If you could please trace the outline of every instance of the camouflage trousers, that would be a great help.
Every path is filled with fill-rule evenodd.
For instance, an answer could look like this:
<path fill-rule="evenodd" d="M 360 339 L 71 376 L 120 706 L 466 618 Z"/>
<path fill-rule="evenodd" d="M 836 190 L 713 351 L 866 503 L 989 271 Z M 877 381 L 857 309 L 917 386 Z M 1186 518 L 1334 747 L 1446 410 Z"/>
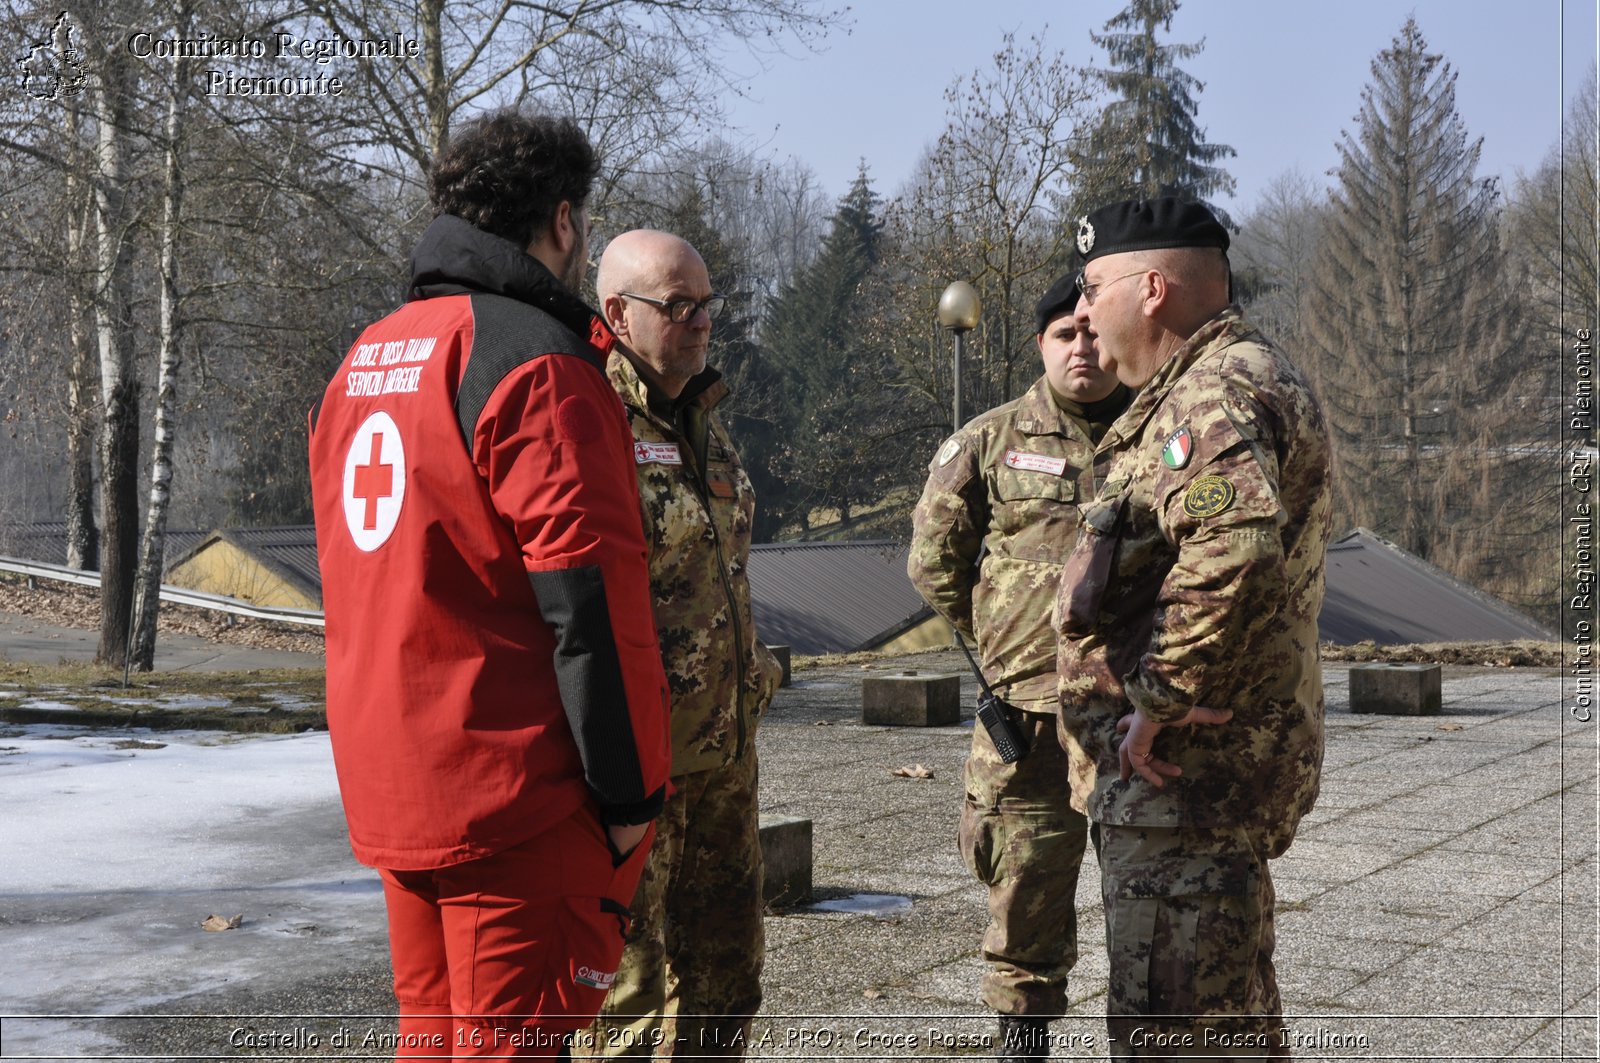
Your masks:
<path fill-rule="evenodd" d="M 959 831 L 960 849 L 969 868 L 988 889 L 989 924 L 981 944 L 990 967 L 982 981 L 981 998 L 999 1013 L 1046 1018 L 1061 1017 L 1067 1006 L 1067 975 L 1078 959 L 1075 894 L 1088 826 L 1084 817 L 1070 807 L 1068 756 L 1057 741 L 1055 713 L 1021 712 L 1021 728 L 1030 744 L 1030 752 L 1015 764 L 1003 764 L 982 724 L 976 724 L 965 772 L 966 794 Z"/>
<path fill-rule="evenodd" d="M 760 977 L 764 959 L 762 864 L 758 833 L 757 760 L 753 742 L 742 757 L 723 767 L 676 777 L 657 826 L 657 836 L 632 903 L 633 918 L 614 985 L 594 1025 L 575 1036 L 574 1058 L 742 1055 L 751 1019 L 761 1003 Z"/>
<path fill-rule="evenodd" d="M 1245 829 L 1118 826 L 1096 823 L 1091 831 L 1101 866 L 1110 965 L 1107 1019 L 1113 1059 L 1173 1059 L 1196 1056 L 1226 1059 L 1287 1058 L 1280 998 L 1271 957 L 1275 946 L 1274 893 L 1267 864 L 1265 839 Z"/>

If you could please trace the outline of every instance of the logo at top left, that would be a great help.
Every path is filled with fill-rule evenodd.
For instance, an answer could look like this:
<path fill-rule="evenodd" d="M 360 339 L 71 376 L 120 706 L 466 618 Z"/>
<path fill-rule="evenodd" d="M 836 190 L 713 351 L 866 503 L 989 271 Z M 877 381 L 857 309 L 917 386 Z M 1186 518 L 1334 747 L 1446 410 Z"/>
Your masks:
<path fill-rule="evenodd" d="M 370 415 L 354 434 L 345 459 L 342 494 L 346 522 L 355 545 L 364 552 L 371 552 L 383 545 L 394 531 L 401 511 L 406 484 L 405 453 L 400 431 L 389 415 L 380 411 Z"/>
<path fill-rule="evenodd" d="M 77 30 L 64 10 L 55 21 L 45 39 L 34 43 L 16 60 L 23 89 L 33 98 L 41 100 L 54 100 L 78 94 L 87 83 L 83 52 L 76 46 Z"/>

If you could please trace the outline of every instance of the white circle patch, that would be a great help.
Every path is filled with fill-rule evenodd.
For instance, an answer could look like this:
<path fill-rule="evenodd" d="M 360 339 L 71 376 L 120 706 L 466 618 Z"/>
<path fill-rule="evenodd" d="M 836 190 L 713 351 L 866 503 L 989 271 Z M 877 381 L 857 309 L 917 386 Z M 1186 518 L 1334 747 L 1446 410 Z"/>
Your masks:
<path fill-rule="evenodd" d="M 401 511 L 406 479 L 404 447 L 398 427 L 388 414 L 380 411 L 369 416 L 355 433 L 345 460 L 343 483 L 343 504 L 348 527 L 356 546 L 367 553 L 375 550 L 387 540 L 396 526 Z"/>

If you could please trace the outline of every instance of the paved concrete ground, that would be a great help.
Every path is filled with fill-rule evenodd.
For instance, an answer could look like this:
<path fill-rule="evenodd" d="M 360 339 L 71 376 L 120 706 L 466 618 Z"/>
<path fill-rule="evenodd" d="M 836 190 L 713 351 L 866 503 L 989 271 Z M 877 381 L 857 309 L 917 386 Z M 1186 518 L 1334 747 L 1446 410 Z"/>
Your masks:
<path fill-rule="evenodd" d="M 1349 711 L 1346 665 L 1327 669 L 1328 744 L 1322 797 L 1291 851 L 1272 867 L 1279 900 L 1278 972 L 1299 1055 L 1311 1058 L 1595 1058 L 1596 974 L 1596 733 L 1563 716 L 1558 672 L 1447 668 L 1443 716 L 1420 718 L 1354 716 Z M 975 947 L 984 922 L 982 895 L 970 881 L 952 845 L 967 731 L 897 731 L 859 726 L 859 684 L 840 672 L 802 681 L 803 698 L 780 704 L 763 735 L 765 807 L 815 819 L 818 881 L 827 894 L 875 890 L 914 898 L 910 912 L 875 922 L 806 912 L 770 922 L 766 1009 L 774 1015 L 838 1011 L 860 1015 L 828 1024 L 853 1047 L 857 1027 L 921 1036 L 919 1053 L 938 1052 L 927 1031 L 983 1034 L 992 1020 L 931 1017 L 972 1014 L 982 964 Z M 1104 1055 L 1104 927 L 1091 855 L 1079 892 L 1082 954 L 1071 993 L 1076 1020 L 1056 1024 L 1060 1057 Z M 936 770 L 932 781 L 892 778 L 892 767 L 921 762 Z M 960 658 L 945 654 L 933 667 L 953 672 Z M 773 1018 L 775 1031 L 805 1023 Z"/>
<path fill-rule="evenodd" d="M 1291 851 L 1272 867 L 1279 897 L 1278 969 L 1297 1057 L 1334 1059 L 1592 1059 L 1596 1058 L 1597 727 L 1568 718 L 1556 670 L 1447 668 L 1442 716 L 1419 718 L 1353 716 L 1348 709 L 1346 665 L 1327 668 L 1328 745 L 1322 797 Z M 884 1058 L 980 1056 L 994 1023 L 976 1002 L 985 901 L 955 852 L 954 839 L 970 725 L 919 730 L 863 726 L 859 679 L 876 671 L 957 672 L 959 656 L 942 654 L 801 672 L 777 702 L 760 730 L 764 811 L 811 817 L 815 831 L 815 901 L 878 902 L 887 912 L 878 916 L 798 908 L 769 915 L 765 1006 L 753 1034 L 755 1056 Z M 215 935 L 251 952 L 229 984 L 197 988 L 174 971 L 145 964 L 126 991 L 140 1013 L 220 1017 L 54 1021 L 113 1050 L 147 1057 L 272 1055 L 274 1049 L 231 1045 L 242 1026 L 279 1037 L 283 1055 L 359 1054 L 359 1047 L 333 1048 L 332 1031 L 391 1028 L 379 896 L 371 890 L 306 934 Z M 274 823 L 271 841 L 300 855 L 280 865 L 260 854 L 248 871 L 276 911 L 312 912 L 327 904 L 327 881 L 363 881 L 339 841 L 336 806 Z M 1091 854 L 1080 889 L 1082 955 L 1072 987 L 1072 1018 L 1054 1025 L 1056 1058 L 1105 1058 L 1103 924 Z M 7 992 L 0 973 L 0 1012 L 73 1014 L 111 1010 L 103 971 L 63 970 L 59 990 Z M 24 942 L 50 941 L 51 926 L 87 920 L 96 898 L 32 898 L 24 911 L 0 919 L 0 955 Z M 166 903 L 153 892 L 116 898 L 127 910 L 104 930 L 138 950 L 143 913 Z M 50 1044 L 50 1026 L 8 1020 L 1 1052 Z M 930 779 L 895 778 L 893 769 L 918 763 L 933 769 Z M 188 907 L 229 907 L 202 897 Z"/>

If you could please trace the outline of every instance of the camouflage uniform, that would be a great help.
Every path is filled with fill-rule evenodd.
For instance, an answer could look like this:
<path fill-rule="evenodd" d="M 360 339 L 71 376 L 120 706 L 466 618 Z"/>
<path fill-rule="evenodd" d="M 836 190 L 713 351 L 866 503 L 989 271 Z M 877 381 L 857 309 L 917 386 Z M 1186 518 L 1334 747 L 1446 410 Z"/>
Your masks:
<path fill-rule="evenodd" d="M 1157 372 L 1099 446 L 1111 463 L 1097 499 L 1084 507 L 1082 536 L 1065 568 L 1058 607 L 1063 735 L 1093 768 L 1075 781 L 1075 799 L 1095 822 L 1111 956 L 1109 1023 L 1118 1055 L 1176 1052 L 1129 1042 L 1134 1030 L 1167 1027 L 1193 1039 L 1181 1052 L 1224 1055 L 1275 1052 L 1277 1019 L 1225 1019 L 1229 1013 L 1276 1017 L 1282 1010 L 1272 970 L 1272 889 L 1266 861 L 1284 852 L 1317 794 L 1323 746 L 1323 707 L 1317 629 L 1330 518 L 1330 449 L 1322 414 L 1302 375 L 1231 306 L 1198 330 Z M 1158 734 L 1153 754 L 1184 769 L 1158 790 L 1138 776 L 1120 782 L 1116 722 L 1135 707 L 1155 723 L 1177 720 L 1195 705 L 1234 711 L 1228 724 L 1173 727 Z M 1162 1014 L 1196 1017 L 1162 1024 L 1129 1017 Z"/>
<path fill-rule="evenodd" d="M 579 1054 L 650 1056 L 657 1045 L 663 1054 L 737 1054 L 742 1031 L 761 1003 L 760 978 L 764 953 L 761 856 L 757 831 L 755 723 L 777 689 L 782 667 L 755 635 L 746 569 L 754 510 L 753 487 L 714 408 L 729 393 L 718 372 L 709 369 L 693 379 L 674 402 L 647 385 L 627 358 L 613 352 L 607 374 L 622 400 L 632 428 L 656 622 L 672 699 L 672 791 L 658 824 L 656 840 L 633 903 L 634 920 L 614 986 L 592 1031 L 594 1045 L 577 1045 Z M 678 1018 L 663 1026 L 669 1000 Z"/>
<path fill-rule="evenodd" d="M 1056 737 L 1056 642 L 1048 620 L 1064 561 L 1076 534 L 1079 502 L 1093 495 L 1093 439 L 1127 403 L 1125 389 L 1094 407 L 1097 425 L 1076 404 L 1058 405 L 1042 376 L 1024 396 L 978 417 L 950 438 L 935 456 L 915 517 L 907 574 L 924 598 L 969 640 L 975 635 L 984 675 L 996 693 L 1019 709 L 1030 751 L 1018 764 L 1003 764 L 985 728 L 975 725 L 959 837 L 966 864 L 989 889 L 990 922 L 982 946 L 990 966 L 982 986 L 983 1000 L 1002 1014 L 1054 1018 L 1065 1013 L 1067 974 L 1076 961 L 1075 885 L 1086 838 L 1086 820 L 1069 803 L 1067 756 Z"/>

